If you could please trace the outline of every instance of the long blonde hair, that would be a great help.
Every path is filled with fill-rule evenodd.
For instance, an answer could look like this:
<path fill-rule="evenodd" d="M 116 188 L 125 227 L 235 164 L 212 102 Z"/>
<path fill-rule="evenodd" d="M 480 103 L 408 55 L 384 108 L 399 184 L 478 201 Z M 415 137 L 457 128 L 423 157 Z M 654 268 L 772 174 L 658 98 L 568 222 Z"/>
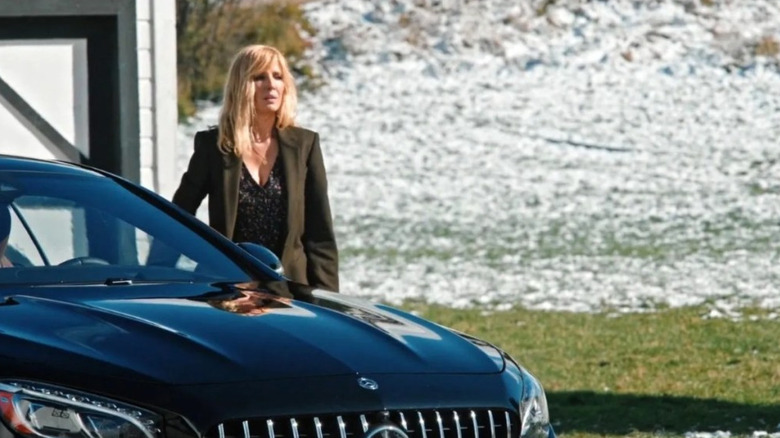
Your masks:
<path fill-rule="evenodd" d="M 284 92 L 281 105 L 276 115 L 276 128 L 281 129 L 295 124 L 294 118 L 297 106 L 297 92 L 294 81 L 287 62 L 282 53 L 274 47 L 263 45 L 251 45 L 243 48 L 235 56 L 230 67 L 224 89 L 223 103 L 220 113 L 218 147 L 223 154 L 233 153 L 239 157 L 250 150 L 252 140 L 250 132 L 250 127 L 256 114 L 254 99 L 255 89 L 253 81 L 254 76 L 267 70 L 276 61 L 281 69 Z"/>

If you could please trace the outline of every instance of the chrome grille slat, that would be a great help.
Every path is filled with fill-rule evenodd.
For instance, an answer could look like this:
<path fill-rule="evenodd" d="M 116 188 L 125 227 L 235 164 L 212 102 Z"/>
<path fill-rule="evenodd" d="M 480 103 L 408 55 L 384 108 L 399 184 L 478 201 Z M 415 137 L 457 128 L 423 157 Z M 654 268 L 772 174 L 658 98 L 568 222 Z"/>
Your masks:
<path fill-rule="evenodd" d="M 520 422 L 519 416 L 515 411 L 500 409 L 477 409 L 467 408 L 444 409 L 394 410 L 293 416 L 276 416 L 261 418 L 236 419 L 215 425 L 202 438 L 362 438 L 371 428 L 388 420 L 405 431 L 409 438 L 515 438 Z"/>
<path fill-rule="evenodd" d="M 269 419 L 266 423 L 267 424 L 268 436 L 270 438 L 274 438 L 275 436 L 274 429 L 274 425 L 273 421 Z"/>
<path fill-rule="evenodd" d="M 340 437 L 343 438 L 347 438 L 346 431 L 346 425 L 344 421 L 342 416 L 338 416 L 337 419 L 339 429 Z"/>
<path fill-rule="evenodd" d="M 291 428 L 292 430 L 293 438 L 299 438 L 298 424 L 295 418 L 291 418 L 290 421 Z"/>
<path fill-rule="evenodd" d="M 422 412 L 418 411 L 419 424 L 420 424 L 422 438 L 427 438 L 427 434 L 425 426 L 425 421 Z"/>

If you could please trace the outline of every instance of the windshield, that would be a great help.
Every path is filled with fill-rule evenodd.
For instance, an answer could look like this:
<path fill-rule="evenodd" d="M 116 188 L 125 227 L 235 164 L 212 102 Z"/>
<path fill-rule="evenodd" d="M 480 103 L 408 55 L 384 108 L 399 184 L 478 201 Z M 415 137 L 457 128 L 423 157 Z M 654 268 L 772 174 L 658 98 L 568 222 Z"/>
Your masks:
<path fill-rule="evenodd" d="M 250 276 L 228 257 L 191 229 L 167 215 L 109 178 L 82 175 L 5 171 L 0 174 L 0 267 L 0 285 L 93 283 L 114 284 L 129 284 L 139 282 L 230 282 L 251 280 Z"/>

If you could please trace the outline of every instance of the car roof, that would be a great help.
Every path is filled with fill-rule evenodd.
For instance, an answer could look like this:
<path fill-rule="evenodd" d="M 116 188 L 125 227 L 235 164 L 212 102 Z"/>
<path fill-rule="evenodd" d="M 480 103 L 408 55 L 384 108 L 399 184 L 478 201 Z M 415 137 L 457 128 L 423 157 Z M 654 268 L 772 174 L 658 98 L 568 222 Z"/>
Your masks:
<path fill-rule="evenodd" d="M 99 177 L 105 176 L 94 170 L 76 164 L 60 161 L 47 160 L 25 157 L 0 154 L 0 172 L 14 171 L 48 172 L 52 173 L 76 175 Z"/>

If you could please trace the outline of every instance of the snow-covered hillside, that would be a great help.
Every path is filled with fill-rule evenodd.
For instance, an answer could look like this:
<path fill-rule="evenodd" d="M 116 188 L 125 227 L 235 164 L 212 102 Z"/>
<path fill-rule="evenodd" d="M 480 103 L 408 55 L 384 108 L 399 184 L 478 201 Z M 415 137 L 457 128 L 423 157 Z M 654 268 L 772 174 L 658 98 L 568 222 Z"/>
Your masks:
<path fill-rule="evenodd" d="M 320 0 L 306 3 L 307 15 L 318 29 L 311 53 L 329 85 L 301 99 L 299 124 L 320 132 L 330 181 L 330 192 L 342 257 L 342 292 L 394 301 L 410 298 L 461 306 L 481 304 L 581 311 L 640 311 L 664 305 L 712 304 L 714 314 L 746 305 L 780 306 L 780 78 L 777 53 L 780 36 L 780 6 L 772 0 L 558 1 L 543 10 L 541 0 Z M 194 131 L 216 122 L 216 108 L 206 108 L 180 133 L 181 167 L 185 167 Z"/>

